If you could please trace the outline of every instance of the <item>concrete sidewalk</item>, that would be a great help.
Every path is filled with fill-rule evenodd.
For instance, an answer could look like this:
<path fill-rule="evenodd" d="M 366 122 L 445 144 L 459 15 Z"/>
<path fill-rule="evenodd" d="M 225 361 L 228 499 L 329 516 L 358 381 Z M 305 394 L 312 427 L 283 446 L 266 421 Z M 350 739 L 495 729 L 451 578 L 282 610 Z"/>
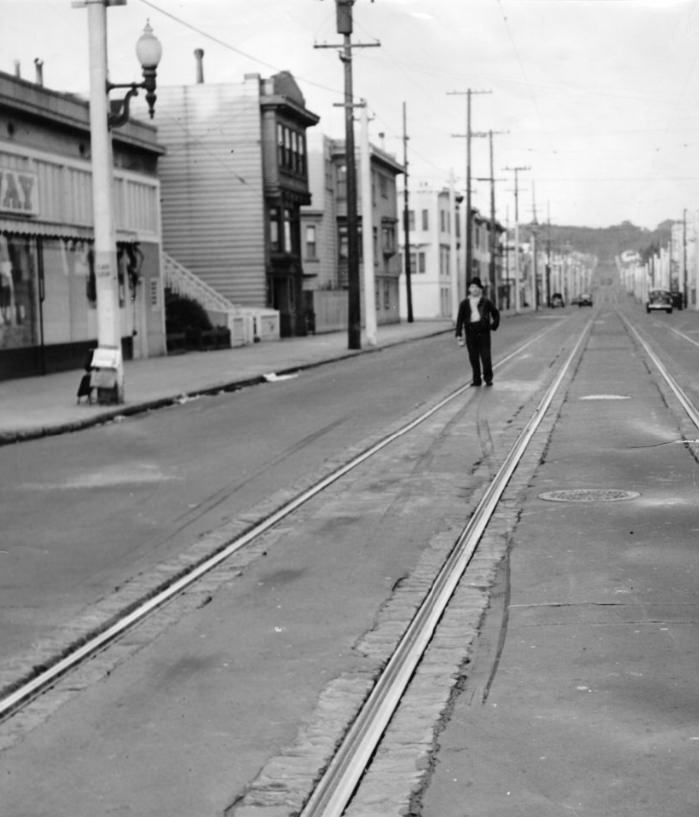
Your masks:
<path fill-rule="evenodd" d="M 118 405 L 78 404 L 76 396 L 82 370 L 76 370 L 38 377 L 24 378 L 0 382 L 0 445 L 82 429 L 114 418 L 168 405 L 184 397 L 226 390 L 262 382 L 268 374 L 280 374 L 382 349 L 396 344 L 454 331 L 451 320 L 435 320 L 382 326 L 377 329 L 377 346 L 369 346 L 363 338 L 361 350 L 349 350 L 346 331 L 313 336 L 272 341 L 226 350 L 187 353 L 125 362 L 125 403 Z"/>

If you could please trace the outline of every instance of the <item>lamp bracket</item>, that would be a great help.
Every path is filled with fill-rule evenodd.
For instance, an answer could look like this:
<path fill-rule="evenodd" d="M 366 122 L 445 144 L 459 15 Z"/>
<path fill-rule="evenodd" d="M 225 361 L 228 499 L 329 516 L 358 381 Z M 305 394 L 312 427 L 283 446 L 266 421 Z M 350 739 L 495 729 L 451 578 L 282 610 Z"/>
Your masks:
<path fill-rule="evenodd" d="M 129 120 L 129 106 L 131 98 L 138 95 L 139 88 L 144 90 L 150 118 L 153 119 L 156 96 L 156 68 L 153 66 L 143 67 L 143 82 L 139 83 L 135 82 L 120 84 L 107 81 L 106 86 L 107 95 L 114 89 L 128 89 L 123 101 L 111 103 L 112 112 L 108 114 L 108 128 L 123 126 Z"/>
<path fill-rule="evenodd" d="M 128 121 L 130 112 L 129 109 L 131 98 L 138 95 L 138 90 L 144 87 L 144 83 L 140 83 L 116 84 L 107 82 L 107 93 L 114 89 L 121 88 L 125 88 L 129 89 L 123 99 L 118 101 L 110 101 L 110 106 L 111 110 L 108 114 L 108 125 L 109 129 L 119 127 L 123 125 Z"/>

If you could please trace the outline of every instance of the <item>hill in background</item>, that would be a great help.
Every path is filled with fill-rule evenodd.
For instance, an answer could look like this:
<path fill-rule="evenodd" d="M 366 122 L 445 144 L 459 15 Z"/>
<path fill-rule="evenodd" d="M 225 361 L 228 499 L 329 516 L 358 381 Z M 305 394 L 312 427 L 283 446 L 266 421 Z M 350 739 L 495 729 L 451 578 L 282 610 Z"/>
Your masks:
<path fill-rule="evenodd" d="M 625 221 L 618 225 L 604 228 L 598 228 L 541 224 L 536 226 L 539 246 L 549 241 L 552 252 L 576 251 L 596 256 L 600 264 L 611 264 L 616 256 L 627 250 L 634 250 L 640 253 L 642 257 L 647 257 L 651 249 L 667 245 L 670 239 L 672 220 L 665 220 L 653 230 L 635 226 L 630 221 Z M 533 225 L 520 225 L 520 240 L 526 241 Z"/>

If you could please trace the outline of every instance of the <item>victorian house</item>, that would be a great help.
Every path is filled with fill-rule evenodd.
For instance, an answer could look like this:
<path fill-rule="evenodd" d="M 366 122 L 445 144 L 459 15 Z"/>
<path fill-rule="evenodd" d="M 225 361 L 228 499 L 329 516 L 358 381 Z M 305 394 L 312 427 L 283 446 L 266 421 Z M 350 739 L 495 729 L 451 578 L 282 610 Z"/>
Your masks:
<path fill-rule="evenodd" d="M 503 260 L 503 246 L 505 238 L 505 229 L 497 220 L 493 223 L 491 219 L 483 215 L 477 210 L 473 210 L 472 217 L 472 234 L 473 238 L 472 247 L 473 256 L 472 260 L 474 275 L 478 276 L 487 288 L 488 295 L 499 307 L 504 309 L 508 308 L 510 294 L 508 281 L 505 274 Z"/>
<path fill-rule="evenodd" d="M 300 209 L 310 203 L 306 131 L 320 119 L 306 108 L 304 98 L 292 75 L 285 71 L 265 79 L 256 74 L 246 74 L 241 83 L 205 84 L 200 63 L 197 80 L 193 85 L 158 88 L 158 136 L 167 149 L 161 164 L 163 242 L 167 256 L 180 271 L 185 270 L 197 277 L 232 313 L 268 309 L 277 312 L 281 336 L 306 334 L 309 324 L 304 293 Z"/>
<path fill-rule="evenodd" d="M 306 281 L 306 301 L 313 313 L 315 331 L 322 332 L 347 328 L 348 270 L 347 194 L 347 164 L 344 140 L 337 140 L 316 132 L 309 139 L 308 161 L 312 203 L 302 208 L 302 248 Z M 395 323 L 400 321 L 399 301 L 400 261 L 398 250 L 399 217 L 396 179 L 403 171 L 403 166 L 390 154 L 373 144 L 368 146 L 370 173 L 370 189 L 363 191 L 358 171 L 357 197 L 359 244 L 361 249 L 363 230 L 371 229 L 373 246 L 374 298 L 377 325 Z M 370 198 L 371 225 L 364 225 L 365 199 Z M 364 260 L 360 257 L 360 287 L 364 304 Z M 360 159 L 357 155 L 356 167 L 359 172 Z"/>

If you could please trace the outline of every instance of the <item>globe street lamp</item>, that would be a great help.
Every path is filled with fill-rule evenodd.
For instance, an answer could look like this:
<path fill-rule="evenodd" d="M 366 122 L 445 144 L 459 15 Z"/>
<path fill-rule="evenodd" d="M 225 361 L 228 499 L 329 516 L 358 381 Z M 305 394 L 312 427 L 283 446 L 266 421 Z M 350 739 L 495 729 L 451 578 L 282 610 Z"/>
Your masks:
<path fill-rule="evenodd" d="M 124 402 L 124 382 L 116 250 L 116 238 L 113 209 L 113 155 L 110 129 L 125 124 L 129 116 L 129 101 L 141 88 L 145 89 L 150 116 L 154 114 L 156 71 L 162 52 L 160 44 L 148 24 L 137 43 L 136 52 L 142 67 L 143 83 L 115 84 L 108 82 L 107 37 L 106 12 L 108 6 L 125 5 L 126 0 L 75 0 L 73 7 L 88 7 L 88 23 L 90 75 L 90 119 L 94 224 L 94 265 L 97 295 L 97 312 L 98 346 L 93 355 L 93 384 L 97 389 L 98 402 Z M 124 99 L 110 106 L 108 93 L 117 88 L 129 88 Z"/>
<path fill-rule="evenodd" d="M 136 55 L 141 65 L 144 79 L 142 83 L 115 84 L 107 81 L 107 92 L 119 88 L 125 88 L 129 89 L 123 100 L 111 103 L 111 109 L 107 119 L 110 128 L 120 127 L 128 121 L 130 99 L 138 94 L 139 89 L 145 89 L 149 115 L 152 120 L 154 114 L 157 67 L 162 55 L 162 47 L 160 42 L 154 35 L 149 22 L 147 22 L 143 32 L 136 44 Z"/>

